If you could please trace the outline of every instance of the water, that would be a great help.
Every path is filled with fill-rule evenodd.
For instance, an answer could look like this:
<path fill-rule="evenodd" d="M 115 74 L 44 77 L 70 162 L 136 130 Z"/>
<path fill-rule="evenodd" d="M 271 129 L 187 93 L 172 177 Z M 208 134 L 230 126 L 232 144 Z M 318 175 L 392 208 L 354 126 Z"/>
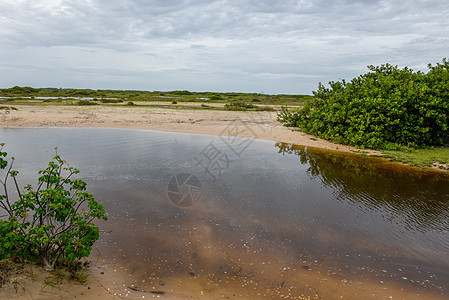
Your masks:
<path fill-rule="evenodd" d="M 22 184 L 30 182 L 35 174 L 54 154 L 54 146 L 63 158 L 79 169 L 90 190 L 104 205 L 109 214 L 109 222 L 99 224 L 104 231 L 90 259 L 105 266 L 107 271 L 119 273 L 124 286 L 117 287 L 117 292 L 141 298 L 141 295 L 154 296 L 150 291 L 163 292 L 169 298 L 197 298 L 201 296 L 211 299 L 226 297 L 303 299 L 308 297 L 329 299 L 342 297 L 351 299 L 366 298 L 442 298 L 449 297 L 449 176 L 438 172 L 420 171 L 387 163 L 382 160 L 273 142 L 248 139 L 221 139 L 215 136 L 119 129 L 83 128 L 50 128 L 46 129 L 0 129 L 0 140 L 7 143 L 4 150 L 15 156 Z M 190 199 L 197 203 L 185 202 L 179 208 L 171 200 L 174 178 L 184 178 L 180 174 L 188 174 L 196 178 Z M 180 194 L 189 192 L 188 188 L 181 186 Z"/>

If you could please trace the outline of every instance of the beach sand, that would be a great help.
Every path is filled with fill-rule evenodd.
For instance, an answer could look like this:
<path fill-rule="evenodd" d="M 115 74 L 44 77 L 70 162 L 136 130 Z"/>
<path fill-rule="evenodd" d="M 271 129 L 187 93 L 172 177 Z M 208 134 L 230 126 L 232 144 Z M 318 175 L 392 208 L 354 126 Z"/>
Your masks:
<path fill-rule="evenodd" d="M 335 144 L 284 126 L 276 120 L 277 112 L 253 112 L 231 111 L 203 110 L 174 109 L 143 107 L 135 106 L 131 107 L 95 106 L 35 106 L 19 105 L 17 111 L 13 110 L 8 111 L 4 110 L 0 111 L 0 126 L 5 127 L 102 127 L 140 129 L 190 133 L 252 137 L 263 139 L 348 152 L 352 151 L 359 152 L 361 151 L 353 147 Z"/>

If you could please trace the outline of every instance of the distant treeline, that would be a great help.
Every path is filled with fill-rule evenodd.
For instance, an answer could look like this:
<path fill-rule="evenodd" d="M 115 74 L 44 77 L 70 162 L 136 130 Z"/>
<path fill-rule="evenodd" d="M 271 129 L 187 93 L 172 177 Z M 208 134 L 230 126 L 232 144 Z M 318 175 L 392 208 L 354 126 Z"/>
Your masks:
<path fill-rule="evenodd" d="M 194 92 L 186 90 L 164 91 L 147 91 L 125 90 L 106 90 L 55 88 L 38 88 L 14 86 L 10 88 L 0 89 L 0 97 L 60 97 L 64 98 L 71 97 L 110 98 L 138 101 L 157 100 L 161 101 L 173 98 L 175 98 L 179 101 L 193 102 L 194 101 L 202 102 L 206 101 L 227 102 L 232 101 L 257 102 L 272 104 L 300 104 L 314 97 L 310 95 L 288 95 L 284 94 L 272 95 L 258 93 L 218 92 Z"/>

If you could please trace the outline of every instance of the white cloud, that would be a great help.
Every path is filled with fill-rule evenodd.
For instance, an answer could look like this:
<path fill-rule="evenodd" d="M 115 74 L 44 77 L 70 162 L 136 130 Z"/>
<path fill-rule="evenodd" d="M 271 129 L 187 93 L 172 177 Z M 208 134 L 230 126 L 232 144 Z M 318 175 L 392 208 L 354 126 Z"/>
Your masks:
<path fill-rule="evenodd" d="M 352 77 L 365 72 L 367 65 L 386 63 L 421 67 L 429 62 L 436 63 L 446 56 L 449 45 L 449 6 L 445 1 L 429 0 L 404 1 L 298 0 L 273 1 L 267 0 L 221 0 L 217 1 L 195 0 L 154 1 L 138 0 L 40 0 L 0 1 L 0 86 L 7 87 L 12 85 L 63 86 L 98 88 L 215 90 L 281 93 L 309 93 L 317 87 L 318 82 Z"/>

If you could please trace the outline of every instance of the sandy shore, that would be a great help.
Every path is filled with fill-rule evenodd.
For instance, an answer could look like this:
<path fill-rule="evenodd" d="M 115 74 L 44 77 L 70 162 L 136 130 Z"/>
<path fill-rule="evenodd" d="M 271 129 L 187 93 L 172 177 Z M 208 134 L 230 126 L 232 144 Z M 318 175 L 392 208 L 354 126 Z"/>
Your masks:
<path fill-rule="evenodd" d="M 229 111 L 195 110 L 137 107 L 73 106 L 31 106 L 19 105 L 17 111 L 0 111 L 0 126 L 5 127 L 103 127 L 141 129 L 219 135 L 227 135 L 249 137 L 323 148 L 347 152 L 360 150 L 352 147 L 335 144 L 283 126 L 276 120 L 277 112 L 251 112 Z"/>

